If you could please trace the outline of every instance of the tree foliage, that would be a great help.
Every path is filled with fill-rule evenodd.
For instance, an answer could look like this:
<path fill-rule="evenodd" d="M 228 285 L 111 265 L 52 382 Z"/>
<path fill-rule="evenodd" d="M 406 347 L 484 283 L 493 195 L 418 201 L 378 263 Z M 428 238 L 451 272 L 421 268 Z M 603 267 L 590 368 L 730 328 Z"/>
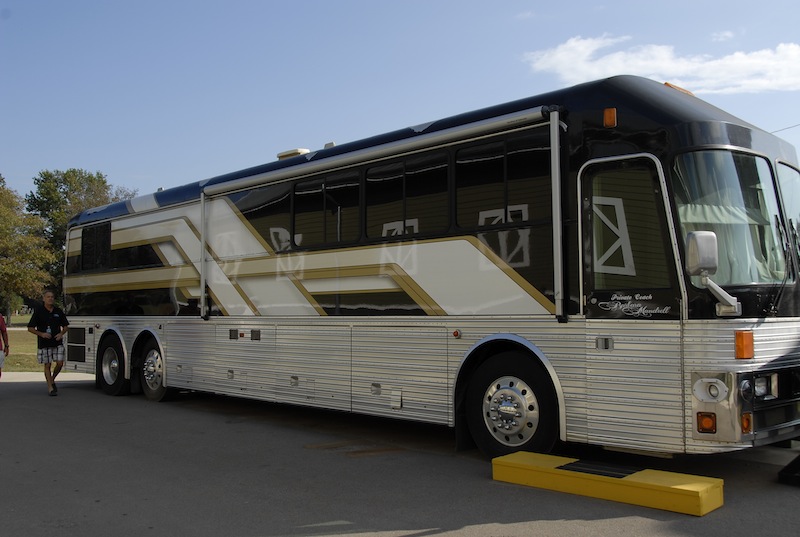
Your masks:
<path fill-rule="evenodd" d="M 130 199 L 136 195 L 138 191 L 120 187 L 113 187 L 108 183 L 105 175 L 100 172 L 91 173 L 81 169 L 72 168 L 65 171 L 56 170 L 52 171 L 46 170 L 42 171 L 34 179 L 35 190 L 25 196 L 27 211 L 40 217 L 45 221 L 44 237 L 49 243 L 56 257 L 49 267 L 49 271 L 55 281 L 60 285 L 64 264 L 64 251 L 67 226 L 71 218 L 84 210 L 105 205 L 109 203 Z"/>
<path fill-rule="evenodd" d="M 12 304 L 19 301 L 19 296 L 38 296 L 45 285 L 53 281 L 48 269 L 57 258 L 45 236 L 46 222 L 39 216 L 23 212 L 23 200 L 17 193 L 6 186 L 5 180 L 0 174 L 0 305 L 6 314 Z"/>

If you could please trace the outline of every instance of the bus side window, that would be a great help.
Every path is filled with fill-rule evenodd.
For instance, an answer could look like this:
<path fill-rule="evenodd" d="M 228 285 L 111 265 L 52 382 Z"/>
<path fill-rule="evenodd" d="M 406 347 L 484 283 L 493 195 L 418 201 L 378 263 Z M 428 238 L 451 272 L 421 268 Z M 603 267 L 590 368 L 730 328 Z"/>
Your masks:
<path fill-rule="evenodd" d="M 295 237 L 302 238 L 302 246 L 313 246 L 323 243 L 325 238 L 324 223 L 325 225 L 324 183 L 321 177 L 313 180 L 296 184 L 294 190 L 294 209 L 293 213 Z"/>
<path fill-rule="evenodd" d="M 82 230 L 81 253 L 81 267 L 82 271 L 104 270 L 110 268 L 111 248 L 111 224 L 107 222 L 86 227 Z"/>
<path fill-rule="evenodd" d="M 359 215 L 359 176 L 357 172 L 347 172 L 316 178 L 310 181 L 295 184 L 293 212 L 295 245 L 309 247 L 356 241 L 360 236 Z"/>
<path fill-rule="evenodd" d="M 551 220 L 550 150 L 548 132 L 542 129 L 534 129 L 530 131 L 508 137 L 505 141 L 490 142 L 460 150 L 456 156 L 456 189 L 457 225 L 465 230 L 508 223 L 535 222 L 546 223 Z"/>
<path fill-rule="evenodd" d="M 455 184 L 456 218 L 458 227 L 468 230 L 479 230 L 476 237 L 527 281 L 546 295 L 552 296 L 553 280 L 552 226 L 549 133 L 546 129 L 538 127 L 507 136 L 503 141 L 484 142 L 456 152 Z"/>
<path fill-rule="evenodd" d="M 497 218 L 504 219 L 506 202 L 504 184 L 504 144 L 499 141 L 459 150 L 456 156 L 456 200 L 457 212 L 456 216 L 458 227 L 470 229 L 497 222 L 487 221 L 487 211 L 499 212 Z"/>
<path fill-rule="evenodd" d="M 393 163 L 386 165 L 374 167 L 367 170 L 366 185 L 366 228 L 367 236 L 371 238 L 380 238 L 385 236 L 400 235 L 404 234 L 402 223 L 404 219 L 403 196 L 403 178 L 404 172 L 402 163 Z M 398 225 L 388 225 L 400 222 L 398 230 Z"/>
<path fill-rule="evenodd" d="M 286 251 L 290 249 L 291 243 L 290 237 L 291 221 L 290 215 L 291 201 L 291 185 L 285 184 L 278 184 L 265 186 L 231 194 L 229 198 L 268 245 L 276 252 Z M 295 242 L 299 244 L 302 240 L 296 237 Z"/>
<path fill-rule="evenodd" d="M 442 153 L 417 155 L 404 161 L 374 167 L 367 170 L 366 187 L 366 209 L 367 237 L 374 238 L 403 236 L 445 231 L 449 224 L 447 155 Z"/>
<path fill-rule="evenodd" d="M 514 137 L 508 140 L 506 151 L 507 155 L 507 201 L 509 213 L 513 212 L 512 207 L 525 206 L 528 213 L 527 221 L 549 223 L 552 219 L 552 205 L 550 171 L 550 142 L 548 133 L 542 129 L 538 129 L 530 133 Z M 519 220 L 512 217 L 513 222 Z"/>
<path fill-rule="evenodd" d="M 448 185 L 448 170 L 446 154 L 438 153 L 413 158 L 407 161 L 405 176 L 405 221 L 416 221 L 415 233 L 443 232 L 449 227 Z"/>
<path fill-rule="evenodd" d="M 326 243 L 353 242 L 358 240 L 361 234 L 360 223 L 360 173 L 352 171 L 348 171 L 326 177 L 324 197 L 325 239 Z"/>

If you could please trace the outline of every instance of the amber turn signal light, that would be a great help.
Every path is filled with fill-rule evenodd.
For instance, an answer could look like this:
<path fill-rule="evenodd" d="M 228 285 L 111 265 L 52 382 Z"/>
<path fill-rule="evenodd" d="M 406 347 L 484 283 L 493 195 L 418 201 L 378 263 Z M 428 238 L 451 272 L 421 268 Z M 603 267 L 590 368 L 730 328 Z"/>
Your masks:
<path fill-rule="evenodd" d="M 753 432 L 752 412 L 744 412 L 741 416 L 741 432 L 744 434 L 749 434 Z"/>
<path fill-rule="evenodd" d="M 699 433 L 703 433 L 712 434 L 716 433 L 716 414 L 707 412 L 697 412 L 697 429 Z"/>
<path fill-rule="evenodd" d="M 753 332 L 749 330 L 737 330 L 735 333 L 735 359 L 752 359 L 754 356 Z"/>

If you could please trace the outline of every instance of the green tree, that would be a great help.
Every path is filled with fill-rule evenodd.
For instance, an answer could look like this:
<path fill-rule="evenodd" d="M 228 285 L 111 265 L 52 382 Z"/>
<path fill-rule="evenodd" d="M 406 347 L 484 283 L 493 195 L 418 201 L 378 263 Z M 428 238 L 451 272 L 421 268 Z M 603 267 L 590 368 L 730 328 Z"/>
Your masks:
<path fill-rule="evenodd" d="M 52 278 L 48 270 L 56 258 L 45 236 L 46 222 L 36 215 L 23 212 L 23 200 L 17 193 L 6 186 L 5 180 L 0 174 L 0 307 L 7 316 L 11 307 L 18 306 L 20 296 L 38 296 L 45 285 L 52 283 Z"/>
<path fill-rule="evenodd" d="M 66 233 L 68 223 L 72 217 L 87 209 L 129 199 L 136 195 L 138 191 L 120 187 L 113 187 L 109 184 L 105 175 L 100 172 L 90 173 L 82 169 L 71 168 L 65 171 L 56 170 L 52 171 L 46 170 L 42 171 L 34 179 L 35 191 L 28 194 L 25 198 L 27 209 L 30 213 L 40 216 L 46 223 L 44 235 L 51 246 L 55 258 L 49 267 L 49 271 L 54 281 L 60 286 L 63 274 Z"/>

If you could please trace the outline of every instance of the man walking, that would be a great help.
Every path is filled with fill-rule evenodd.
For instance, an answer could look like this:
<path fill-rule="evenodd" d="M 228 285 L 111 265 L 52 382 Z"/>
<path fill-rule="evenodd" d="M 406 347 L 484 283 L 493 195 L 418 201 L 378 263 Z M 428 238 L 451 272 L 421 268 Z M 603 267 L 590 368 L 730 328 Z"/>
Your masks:
<path fill-rule="evenodd" d="M 55 296 L 52 290 L 46 289 L 43 294 L 43 304 L 36 306 L 28 325 L 28 331 L 36 335 L 38 351 L 37 356 L 39 363 L 43 364 L 45 377 L 48 385 L 48 392 L 51 397 L 57 395 L 55 379 L 64 366 L 65 354 L 63 343 L 63 336 L 67 333 L 69 323 L 63 311 L 55 305 Z M 51 363 L 56 363 L 55 369 L 51 371 Z"/>

